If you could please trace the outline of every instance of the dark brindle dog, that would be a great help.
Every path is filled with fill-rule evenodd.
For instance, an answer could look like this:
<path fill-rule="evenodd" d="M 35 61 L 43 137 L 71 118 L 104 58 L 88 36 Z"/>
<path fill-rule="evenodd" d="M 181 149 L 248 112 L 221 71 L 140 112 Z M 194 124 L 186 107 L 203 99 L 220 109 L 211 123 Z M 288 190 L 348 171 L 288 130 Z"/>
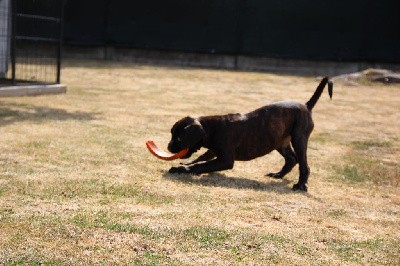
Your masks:
<path fill-rule="evenodd" d="M 275 178 L 283 178 L 298 162 L 300 174 L 298 183 L 293 186 L 293 190 L 307 191 L 307 182 L 310 172 L 307 160 L 307 148 L 308 140 L 314 126 L 311 111 L 318 100 L 327 84 L 330 97 L 332 97 L 332 82 L 325 77 L 318 86 L 314 94 L 305 105 L 292 101 L 277 102 L 260 108 L 246 114 L 231 114 L 219 116 L 207 116 L 196 118 L 186 117 L 175 123 L 171 130 L 172 138 L 168 146 L 169 151 L 175 153 L 187 148 L 190 150 L 184 158 L 188 158 L 202 147 L 209 149 L 205 153 L 191 163 L 171 168 L 169 173 L 187 173 L 198 174 L 224 170 L 233 168 L 234 160 L 245 161 L 250 160 L 267 154 L 276 149 L 285 159 L 284 165 L 278 173 L 269 173 L 268 176 Z"/>

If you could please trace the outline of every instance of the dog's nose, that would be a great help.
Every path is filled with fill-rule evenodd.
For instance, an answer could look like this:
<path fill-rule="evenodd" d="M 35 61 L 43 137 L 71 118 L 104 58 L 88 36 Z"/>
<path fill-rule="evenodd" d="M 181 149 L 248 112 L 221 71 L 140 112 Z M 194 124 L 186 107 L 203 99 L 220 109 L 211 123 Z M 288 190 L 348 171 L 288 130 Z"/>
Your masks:
<path fill-rule="evenodd" d="M 168 145 L 168 151 L 172 153 L 176 153 L 182 150 L 183 149 L 180 142 L 175 140 L 171 140 L 169 144 Z"/>
<path fill-rule="evenodd" d="M 171 149 L 171 142 L 169 142 L 167 148 L 169 152 Z"/>
<path fill-rule="evenodd" d="M 171 140 L 169 143 L 167 148 L 169 152 L 175 153 L 174 148 L 174 142 Z"/>

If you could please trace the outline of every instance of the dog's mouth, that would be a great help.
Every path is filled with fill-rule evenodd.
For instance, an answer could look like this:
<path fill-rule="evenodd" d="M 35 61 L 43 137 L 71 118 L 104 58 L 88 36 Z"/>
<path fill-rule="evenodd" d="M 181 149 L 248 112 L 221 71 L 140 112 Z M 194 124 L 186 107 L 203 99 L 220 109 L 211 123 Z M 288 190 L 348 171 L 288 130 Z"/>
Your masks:
<path fill-rule="evenodd" d="M 182 143 L 178 141 L 170 141 L 170 143 L 168 145 L 168 151 L 172 153 L 177 153 L 182 151 L 183 150 L 188 149 L 188 151 L 185 155 L 181 157 L 181 159 L 185 159 L 189 158 L 195 153 L 200 150 L 201 146 L 202 148 L 203 141 L 201 140 L 196 143 L 193 144 L 188 147 L 186 145 L 182 145 Z"/>
<path fill-rule="evenodd" d="M 183 159 L 187 159 L 189 158 L 200 149 L 202 145 L 201 146 L 201 142 L 198 143 L 191 147 L 189 147 L 189 152 L 188 150 L 187 154 L 180 158 Z"/>

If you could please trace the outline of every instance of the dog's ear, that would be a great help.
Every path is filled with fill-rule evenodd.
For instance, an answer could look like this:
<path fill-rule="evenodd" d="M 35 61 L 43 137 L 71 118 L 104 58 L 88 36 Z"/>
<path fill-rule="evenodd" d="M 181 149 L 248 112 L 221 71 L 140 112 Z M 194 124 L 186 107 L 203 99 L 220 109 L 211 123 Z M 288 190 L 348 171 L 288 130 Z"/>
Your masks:
<path fill-rule="evenodd" d="M 183 135 L 185 136 L 183 140 L 183 146 L 188 147 L 190 147 L 195 144 L 202 140 L 205 136 L 205 132 L 202 126 L 198 120 L 194 120 L 191 124 L 187 125 L 184 129 L 185 134 Z"/>

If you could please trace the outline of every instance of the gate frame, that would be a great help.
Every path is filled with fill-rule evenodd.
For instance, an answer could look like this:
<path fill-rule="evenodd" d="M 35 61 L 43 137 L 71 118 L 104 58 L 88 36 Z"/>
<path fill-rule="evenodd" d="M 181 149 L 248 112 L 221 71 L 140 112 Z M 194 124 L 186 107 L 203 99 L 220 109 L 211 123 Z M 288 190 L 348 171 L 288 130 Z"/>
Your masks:
<path fill-rule="evenodd" d="M 57 62 L 56 79 L 55 84 L 60 84 L 61 78 L 61 58 L 63 35 L 64 7 L 66 0 L 59 0 L 60 4 L 59 17 L 49 17 L 45 16 L 20 13 L 17 12 L 17 0 L 10 0 L 11 10 L 11 43 L 10 47 L 11 63 L 11 74 L 12 84 L 16 85 L 16 65 L 17 61 L 16 52 L 16 41 L 25 39 L 28 40 L 36 41 L 57 42 Z M 21 36 L 17 34 L 18 25 L 17 20 L 18 17 L 27 17 L 36 19 L 41 20 L 50 20 L 58 22 L 58 38 L 46 38 L 25 36 Z M 49 84 L 53 84 L 52 82 Z"/>

